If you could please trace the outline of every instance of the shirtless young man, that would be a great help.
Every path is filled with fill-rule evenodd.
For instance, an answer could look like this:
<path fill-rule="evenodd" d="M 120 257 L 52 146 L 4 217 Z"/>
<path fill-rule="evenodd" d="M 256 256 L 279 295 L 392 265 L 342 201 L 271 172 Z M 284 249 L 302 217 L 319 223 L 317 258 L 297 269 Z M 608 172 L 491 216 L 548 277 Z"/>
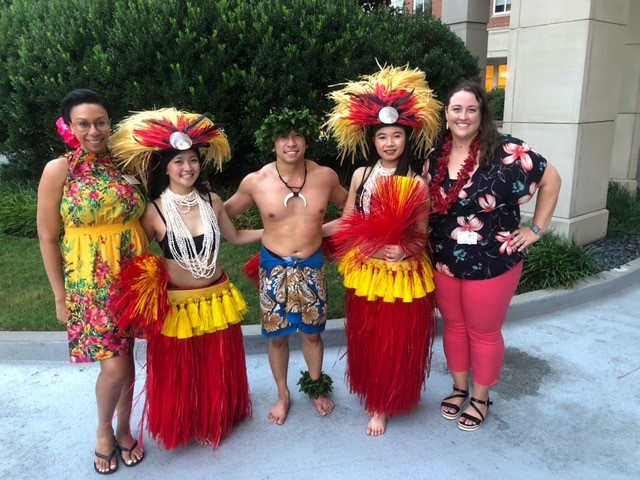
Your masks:
<path fill-rule="evenodd" d="M 260 265 L 260 298 L 263 335 L 269 339 L 268 357 L 277 388 L 278 398 L 267 416 L 275 424 L 282 425 L 286 419 L 290 404 L 290 393 L 287 383 L 289 352 L 289 335 L 297 330 L 301 332 L 303 354 L 309 371 L 303 374 L 301 390 L 308 393 L 320 415 L 329 415 L 333 409 L 333 403 L 326 395 L 331 389 L 331 380 L 322 370 L 324 346 L 320 334 L 325 328 L 327 313 L 327 295 L 325 270 L 321 250 L 323 220 L 329 202 L 342 206 L 346 203 L 347 192 L 340 184 L 337 174 L 331 169 L 305 159 L 309 139 L 317 138 L 318 122 L 306 109 L 298 111 L 284 109 L 281 113 L 267 118 L 257 135 L 263 149 L 275 152 L 276 160 L 244 178 L 237 191 L 225 204 L 227 214 L 232 218 L 246 211 L 255 204 L 260 212 L 264 227 Z"/>

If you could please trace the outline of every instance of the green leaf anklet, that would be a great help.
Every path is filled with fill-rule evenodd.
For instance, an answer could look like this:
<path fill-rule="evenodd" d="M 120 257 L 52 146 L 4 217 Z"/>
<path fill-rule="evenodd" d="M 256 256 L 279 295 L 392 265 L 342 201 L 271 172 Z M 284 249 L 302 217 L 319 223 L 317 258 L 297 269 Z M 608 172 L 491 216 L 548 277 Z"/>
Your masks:
<path fill-rule="evenodd" d="M 317 399 L 320 395 L 324 396 L 333 391 L 332 385 L 333 381 L 330 376 L 323 372 L 321 374 L 320 378 L 316 380 L 312 380 L 308 371 L 301 371 L 301 377 L 297 384 L 300 386 L 299 391 L 308 395 L 312 399 Z"/>

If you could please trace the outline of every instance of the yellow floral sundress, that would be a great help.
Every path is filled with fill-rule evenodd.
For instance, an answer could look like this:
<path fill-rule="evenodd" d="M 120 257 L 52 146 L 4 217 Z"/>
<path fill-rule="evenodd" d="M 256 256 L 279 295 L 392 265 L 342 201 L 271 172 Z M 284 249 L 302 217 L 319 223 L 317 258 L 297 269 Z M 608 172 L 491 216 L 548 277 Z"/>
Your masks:
<path fill-rule="evenodd" d="M 121 262 L 141 253 L 147 248 L 146 236 L 140 224 L 139 219 L 144 210 L 144 200 L 140 193 L 126 180 L 107 154 L 94 154 L 78 149 L 65 155 L 69 169 L 63 190 L 60 210 L 64 232 L 61 242 L 65 285 L 67 316 L 67 328 L 71 363 L 77 363 L 97 361 L 126 354 L 130 351 L 131 340 L 114 326 L 112 316 L 106 306 L 109 286 L 114 276 L 118 274 Z"/>

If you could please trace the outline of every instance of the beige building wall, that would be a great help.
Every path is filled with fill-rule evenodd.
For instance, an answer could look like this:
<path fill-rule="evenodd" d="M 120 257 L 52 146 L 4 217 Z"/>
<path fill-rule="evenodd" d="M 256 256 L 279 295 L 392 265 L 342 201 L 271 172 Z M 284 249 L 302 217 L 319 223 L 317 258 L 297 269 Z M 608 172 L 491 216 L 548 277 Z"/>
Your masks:
<path fill-rule="evenodd" d="M 507 26 L 506 28 L 492 29 L 488 33 L 487 58 L 505 58 L 508 56 L 509 40 L 509 29 Z"/>
<path fill-rule="evenodd" d="M 640 151 L 640 0 L 630 0 L 625 37 L 625 44 L 623 48 L 623 59 L 621 89 L 616 120 L 614 141 L 610 174 L 611 179 L 626 185 L 634 190 L 638 187 Z"/>
<path fill-rule="evenodd" d="M 563 186 L 553 222 L 556 229 L 583 244 L 602 238 L 606 233 L 608 213 L 605 207 L 618 105 L 620 90 L 629 0 L 514 0 L 511 14 L 509 40 L 509 77 L 506 94 L 504 131 L 523 139 L 544 156 L 558 169 L 563 179 Z M 531 212 L 535 206 L 530 202 L 523 210 Z"/>
<path fill-rule="evenodd" d="M 489 19 L 490 5 L 490 0 L 444 0 L 442 3 L 442 14 L 441 18 L 442 22 L 447 24 L 453 32 L 457 34 L 465 43 L 471 54 L 477 57 L 479 66 L 481 71 L 480 76 L 484 79 L 487 56 L 487 23 Z"/>

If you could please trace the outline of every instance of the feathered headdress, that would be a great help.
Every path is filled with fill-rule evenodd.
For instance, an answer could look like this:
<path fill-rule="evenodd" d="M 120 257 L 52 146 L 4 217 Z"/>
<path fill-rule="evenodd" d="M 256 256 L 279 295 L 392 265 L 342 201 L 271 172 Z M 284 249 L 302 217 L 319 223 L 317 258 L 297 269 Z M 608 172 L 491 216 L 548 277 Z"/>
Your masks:
<path fill-rule="evenodd" d="M 348 154 L 354 159 L 358 149 L 366 156 L 367 151 L 366 140 L 367 128 L 379 124 L 406 126 L 412 130 L 416 155 L 424 154 L 436 138 L 441 123 L 440 116 L 441 103 L 436 100 L 432 91 L 425 80 L 425 74 L 417 69 L 412 70 L 407 66 L 403 67 L 386 67 L 376 74 L 363 76 L 360 81 L 345 83 L 342 89 L 330 93 L 329 98 L 337 102 L 325 126 L 336 140 L 341 151 L 342 161 Z"/>
<path fill-rule="evenodd" d="M 108 146 L 112 155 L 125 172 L 138 176 L 146 186 L 148 174 L 153 165 L 154 153 L 167 150 L 181 150 L 196 149 L 203 159 L 204 166 L 213 162 L 217 170 L 221 170 L 222 164 L 230 158 L 230 147 L 226 136 L 220 127 L 204 115 L 180 111 L 174 108 L 165 108 L 152 111 L 144 111 L 135 113 L 118 124 L 115 132 L 110 138 Z"/>

